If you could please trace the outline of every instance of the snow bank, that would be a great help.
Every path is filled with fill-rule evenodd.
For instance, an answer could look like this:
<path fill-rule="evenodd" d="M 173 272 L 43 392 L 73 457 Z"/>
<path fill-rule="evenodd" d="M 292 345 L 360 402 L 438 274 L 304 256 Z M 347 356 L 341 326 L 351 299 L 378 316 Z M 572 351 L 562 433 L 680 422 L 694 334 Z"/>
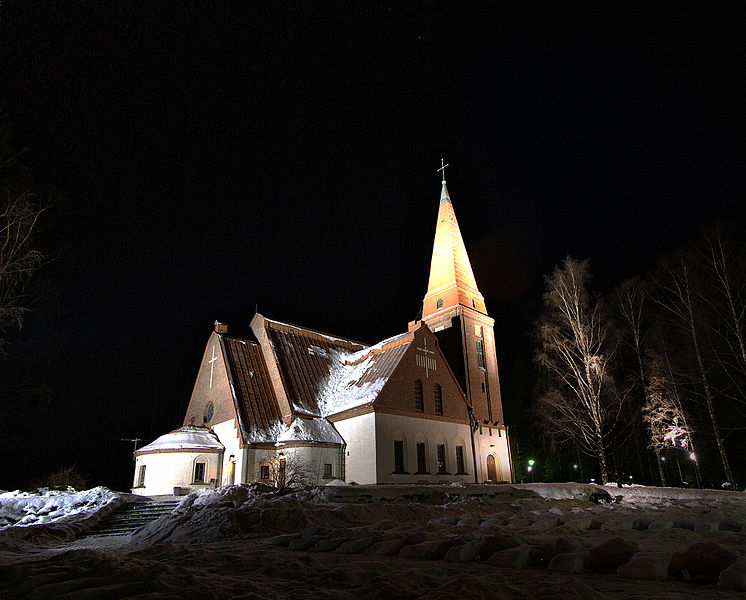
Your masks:
<path fill-rule="evenodd" d="M 14 491 L 0 494 L 0 528 L 14 527 L 24 527 L 32 525 L 69 523 L 88 519 L 94 514 L 107 507 L 107 514 L 121 504 L 121 496 L 103 487 L 97 487 L 86 491 L 63 491 L 45 490 L 34 493 Z"/>

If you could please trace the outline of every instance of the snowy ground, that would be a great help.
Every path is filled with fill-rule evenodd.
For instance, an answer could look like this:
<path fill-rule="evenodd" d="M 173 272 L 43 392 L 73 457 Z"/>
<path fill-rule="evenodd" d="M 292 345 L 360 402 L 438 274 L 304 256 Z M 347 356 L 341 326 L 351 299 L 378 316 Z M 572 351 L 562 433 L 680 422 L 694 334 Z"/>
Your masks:
<path fill-rule="evenodd" d="M 328 486 L 278 497 L 260 486 L 237 486 L 188 495 L 174 512 L 127 538 L 80 537 L 91 526 L 82 517 L 0 530 L 0 596 L 4 598 L 203 598 L 394 599 L 497 598 L 737 598 L 746 590 L 746 506 L 744 493 L 636 487 L 608 488 L 579 484 L 529 484 L 509 486 Z M 110 509 L 113 501 L 104 502 L 107 491 L 98 492 L 103 501 L 91 504 L 90 519 Z M 0 497 L 0 510 L 7 500 Z"/>

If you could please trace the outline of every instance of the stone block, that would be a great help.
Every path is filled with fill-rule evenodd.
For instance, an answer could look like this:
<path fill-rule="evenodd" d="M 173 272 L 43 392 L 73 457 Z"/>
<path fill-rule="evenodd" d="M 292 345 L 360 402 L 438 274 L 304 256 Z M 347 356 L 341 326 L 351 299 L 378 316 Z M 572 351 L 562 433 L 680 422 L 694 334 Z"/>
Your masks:
<path fill-rule="evenodd" d="M 673 554 L 668 572 L 669 576 L 693 582 L 709 584 L 718 582 L 719 574 L 737 561 L 737 555 L 714 542 L 697 542 L 692 544 L 682 552 Z"/>
<path fill-rule="evenodd" d="M 555 555 L 551 560 L 547 566 L 547 570 L 565 573 L 575 574 L 584 572 L 584 561 L 588 554 L 587 550 L 578 552 L 560 553 Z"/>
<path fill-rule="evenodd" d="M 496 552 L 485 562 L 502 567 L 506 567 L 518 569 L 524 569 L 528 567 L 530 551 L 530 546 L 520 546 Z"/>
<path fill-rule="evenodd" d="M 399 553 L 402 557 L 420 560 L 437 560 L 443 558 L 449 548 L 450 548 L 459 542 L 456 540 L 433 540 L 402 547 Z"/>
<path fill-rule="evenodd" d="M 617 576 L 630 579 L 638 579 L 660 581 L 667 579 L 668 575 L 668 570 L 671 559 L 671 554 L 666 552 L 639 552 L 632 556 L 629 562 L 618 567 Z"/>
<path fill-rule="evenodd" d="M 718 585 L 722 587 L 742 592 L 746 590 L 746 559 L 740 559 L 721 572 L 718 581 Z"/>
<path fill-rule="evenodd" d="M 614 572 L 620 566 L 628 562 L 637 551 L 638 549 L 636 545 L 620 537 L 614 537 L 590 549 L 588 558 L 585 562 L 585 566 L 588 570 L 604 572 Z"/>

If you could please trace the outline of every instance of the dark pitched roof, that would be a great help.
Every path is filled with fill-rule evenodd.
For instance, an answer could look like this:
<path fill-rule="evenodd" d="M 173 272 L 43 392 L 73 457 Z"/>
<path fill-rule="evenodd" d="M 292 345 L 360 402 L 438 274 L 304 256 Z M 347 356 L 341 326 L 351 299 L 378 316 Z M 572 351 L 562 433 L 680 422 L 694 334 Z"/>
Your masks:
<path fill-rule="evenodd" d="M 403 356 L 413 337 L 410 333 L 399 335 L 371 347 L 346 339 L 266 319 L 267 333 L 273 349 L 286 393 L 294 411 L 300 414 L 325 416 L 374 401 L 380 391 Z"/>
<path fill-rule="evenodd" d="M 343 354 L 348 354 L 365 348 L 364 344 L 315 331 L 266 319 L 266 329 L 278 366 L 285 390 L 294 412 L 302 414 L 316 415 L 320 414 L 317 404 L 317 399 L 323 380 L 327 378 L 338 357 Z"/>
<path fill-rule="evenodd" d="M 267 432 L 278 426 L 281 417 L 275 393 L 268 374 L 260 347 L 258 343 L 222 335 L 221 340 L 224 350 L 229 377 L 234 397 L 242 435 L 245 442 L 250 442 L 254 431 Z"/>

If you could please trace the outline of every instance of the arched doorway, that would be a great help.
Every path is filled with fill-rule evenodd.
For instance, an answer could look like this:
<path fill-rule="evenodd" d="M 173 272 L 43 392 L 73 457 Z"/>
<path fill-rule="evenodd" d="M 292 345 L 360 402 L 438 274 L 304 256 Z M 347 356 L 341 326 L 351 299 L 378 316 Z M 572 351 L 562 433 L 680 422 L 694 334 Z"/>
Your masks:
<path fill-rule="evenodd" d="M 492 454 L 488 455 L 486 460 L 487 468 L 487 479 L 493 482 L 497 482 L 497 470 L 495 456 Z"/>

